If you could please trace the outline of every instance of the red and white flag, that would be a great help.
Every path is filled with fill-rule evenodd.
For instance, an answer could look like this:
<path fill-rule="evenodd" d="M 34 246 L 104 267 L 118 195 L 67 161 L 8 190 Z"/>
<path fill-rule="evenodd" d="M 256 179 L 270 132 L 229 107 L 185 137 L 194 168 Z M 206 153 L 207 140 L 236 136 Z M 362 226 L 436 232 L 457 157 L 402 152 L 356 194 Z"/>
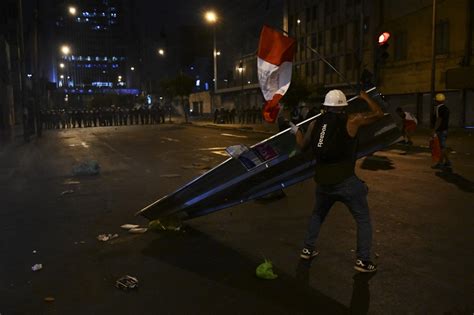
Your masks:
<path fill-rule="evenodd" d="M 264 25 L 260 37 L 259 46 L 257 56 L 258 76 L 261 89 L 266 102 L 263 109 L 263 116 L 266 121 L 273 123 L 277 118 L 280 109 L 279 102 L 290 86 L 292 71 L 292 61 L 294 56 L 296 41 L 295 39 L 284 35 L 280 32 L 268 26 Z"/>

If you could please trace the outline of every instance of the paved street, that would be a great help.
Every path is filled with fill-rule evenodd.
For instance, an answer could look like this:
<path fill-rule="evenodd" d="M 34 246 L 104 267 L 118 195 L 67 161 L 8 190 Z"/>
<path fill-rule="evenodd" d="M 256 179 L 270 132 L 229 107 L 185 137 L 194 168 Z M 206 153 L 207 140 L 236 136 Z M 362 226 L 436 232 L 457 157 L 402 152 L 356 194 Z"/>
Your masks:
<path fill-rule="evenodd" d="M 474 310 L 474 232 L 474 148 L 456 143 L 453 173 L 432 170 L 430 153 L 424 148 L 416 147 L 407 152 L 402 146 L 395 146 L 358 162 L 357 173 L 370 186 L 369 199 L 374 229 L 373 257 L 380 267 L 376 275 L 360 275 L 353 270 L 356 228 L 353 219 L 343 205 L 337 204 L 327 218 L 318 242 L 320 255 L 309 265 L 299 261 L 299 253 L 314 199 L 314 182 L 307 181 L 288 188 L 284 199 L 252 202 L 186 222 L 183 232 L 128 234 L 119 226 L 126 223 L 147 224 L 147 219 L 133 216 L 141 208 L 180 187 L 203 172 L 227 158 L 223 150 L 227 146 L 239 143 L 250 145 L 267 137 L 265 133 L 177 124 L 155 125 L 45 131 L 42 138 L 25 145 L 13 145 L 0 152 L 0 248 L 2 253 L 0 267 L 0 314 L 332 314 L 363 313 L 382 314 L 472 314 Z M 99 161 L 101 175 L 88 177 L 72 177 L 71 172 L 74 165 L 90 159 Z M 279 278 L 270 282 L 255 277 L 255 269 L 265 258 L 272 261 Z M 140 281 L 138 290 L 124 293 L 114 287 L 115 280 L 126 274 L 136 276 Z M 105 233 L 118 233 L 119 237 L 108 242 L 100 242 L 95 237 Z M 43 270 L 33 272 L 30 268 L 37 263 L 43 264 Z M 45 302 L 44 297 L 54 297 L 55 302 Z"/>

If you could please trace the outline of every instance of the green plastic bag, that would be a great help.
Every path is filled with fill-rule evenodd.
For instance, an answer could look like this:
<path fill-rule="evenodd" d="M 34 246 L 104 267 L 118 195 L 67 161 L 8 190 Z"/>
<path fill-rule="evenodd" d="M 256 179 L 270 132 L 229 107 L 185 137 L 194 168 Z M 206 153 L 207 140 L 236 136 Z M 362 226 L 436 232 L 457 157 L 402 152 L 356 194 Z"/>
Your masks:
<path fill-rule="evenodd" d="M 272 261 L 266 260 L 256 268 L 256 276 L 259 278 L 268 280 L 272 280 L 277 278 L 278 276 L 273 271 Z"/>

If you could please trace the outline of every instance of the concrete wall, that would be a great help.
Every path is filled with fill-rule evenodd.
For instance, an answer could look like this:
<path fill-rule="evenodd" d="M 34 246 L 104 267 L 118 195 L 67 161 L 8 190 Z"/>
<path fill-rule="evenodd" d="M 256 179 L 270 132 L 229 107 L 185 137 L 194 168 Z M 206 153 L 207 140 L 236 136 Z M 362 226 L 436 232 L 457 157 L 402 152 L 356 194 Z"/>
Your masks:
<path fill-rule="evenodd" d="M 206 91 L 207 92 L 202 92 L 194 93 L 190 94 L 189 99 L 189 103 L 192 109 L 194 103 L 198 103 L 202 104 L 202 110 L 201 114 L 210 114 L 212 111 L 212 102 L 210 92 Z"/>

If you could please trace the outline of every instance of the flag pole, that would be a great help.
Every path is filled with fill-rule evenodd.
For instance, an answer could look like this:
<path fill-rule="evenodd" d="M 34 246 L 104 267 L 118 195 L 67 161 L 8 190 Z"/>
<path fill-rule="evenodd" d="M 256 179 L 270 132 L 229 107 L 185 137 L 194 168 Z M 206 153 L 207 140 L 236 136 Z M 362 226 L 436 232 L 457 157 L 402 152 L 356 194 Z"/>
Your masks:
<path fill-rule="evenodd" d="M 321 60 L 333 70 L 349 87 L 356 91 L 357 91 L 357 88 L 353 84 L 349 82 L 345 76 L 341 73 L 325 58 L 315 49 L 310 46 L 306 43 L 304 43 L 307 49 L 309 49 L 318 56 L 320 60 Z M 281 28 L 277 28 L 281 31 L 288 36 L 292 36 L 289 33 Z"/>

